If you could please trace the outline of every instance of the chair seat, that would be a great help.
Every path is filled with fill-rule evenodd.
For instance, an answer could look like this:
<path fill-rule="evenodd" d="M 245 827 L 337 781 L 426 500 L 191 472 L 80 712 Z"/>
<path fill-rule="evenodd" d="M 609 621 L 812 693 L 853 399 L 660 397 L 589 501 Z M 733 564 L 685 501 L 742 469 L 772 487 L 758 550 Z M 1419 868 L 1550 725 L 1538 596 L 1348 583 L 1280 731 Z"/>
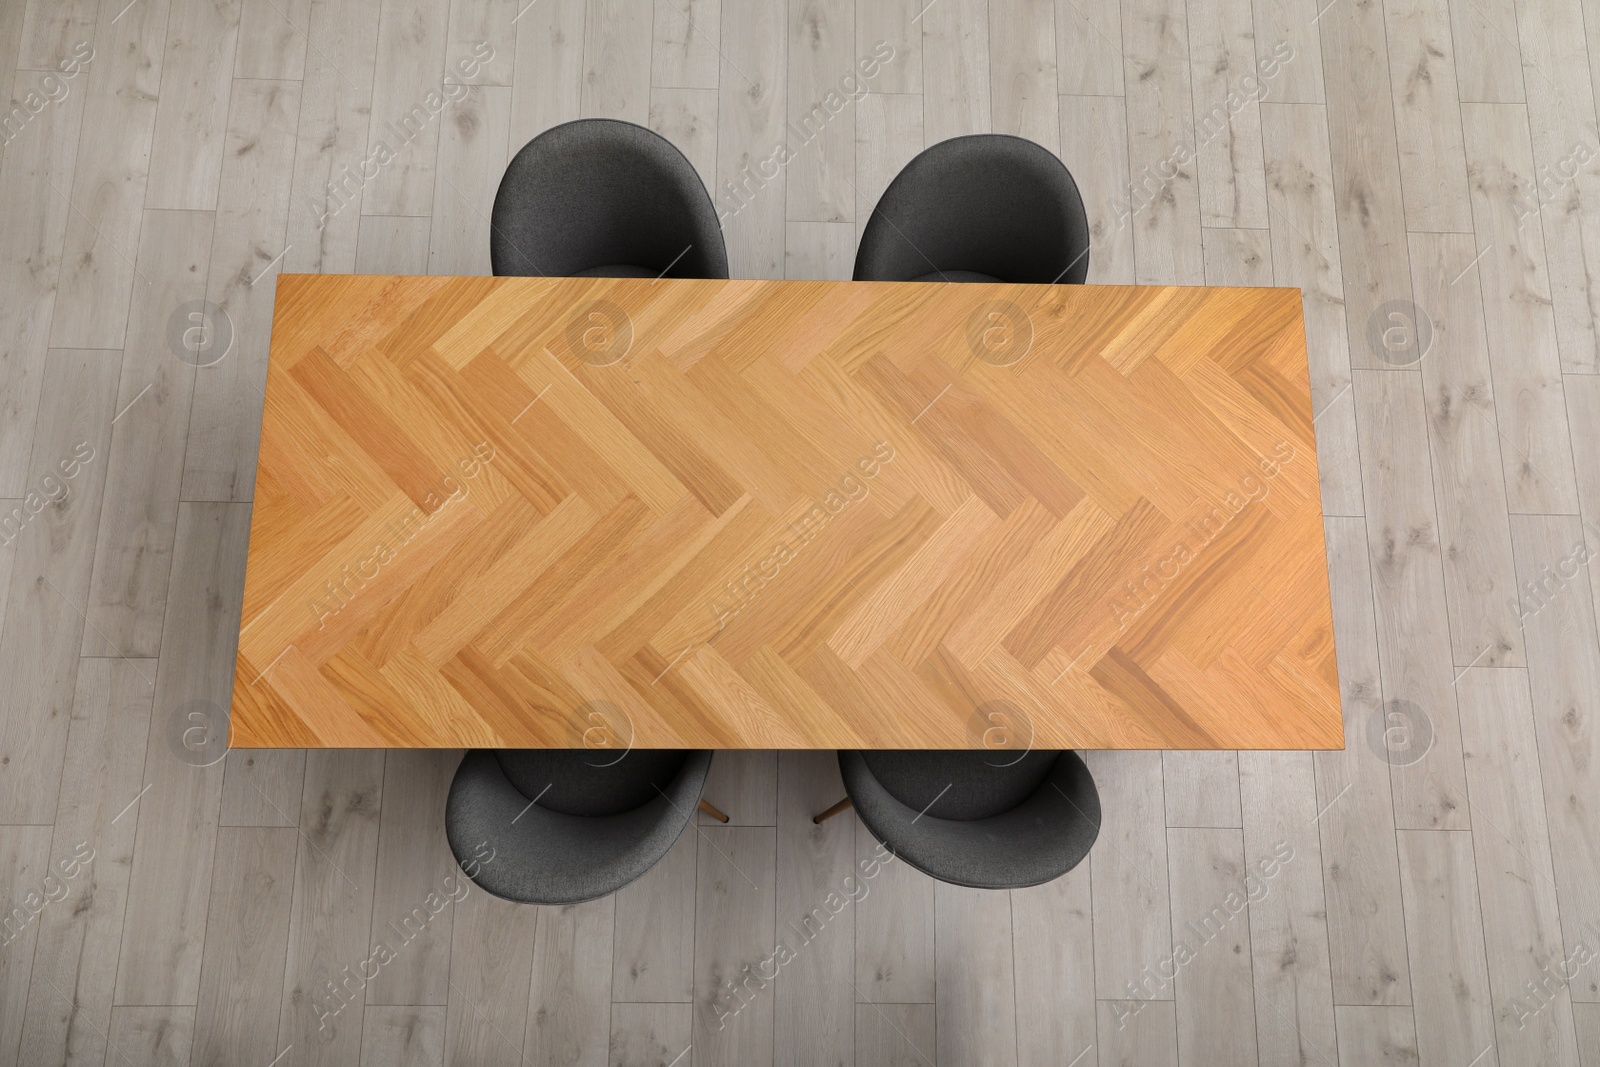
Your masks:
<path fill-rule="evenodd" d="M 976 282 L 999 283 L 1002 279 L 975 271 L 953 270 L 935 271 L 911 280 L 918 282 Z"/>
<path fill-rule="evenodd" d="M 1040 787 L 1014 808 L 984 819 L 953 820 L 922 813 L 896 799 L 871 772 L 861 752 L 839 752 L 841 775 L 857 815 L 870 832 L 900 859 L 933 878 L 964 887 L 992 889 L 1020 888 L 1046 883 L 1072 870 L 1088 853 L 1098 835 L 1101 817 L 1098 794 L 1088 769 L 1074 752 L 1060 752 Z"/>
<path fill-rule="evenodd" d="M 661 271 L 629 264 L 612 264 L 585 269 L 575 272 L 573 276 L 578 277 L 617 278 L 655 278 L 660 276 Z"/>
<path fill-rule="evenodd" d="M 578 903 L 610 895 L 640 877 L 664 857 L 694 817 L 713 755 L 706 751 L 690 751 L 673 780 L 650 801 L 618 815 L 594 816 L 569 815 L 534 803 L 511 782 L 493 750 L 473 750 L 465 756 L 452 783 L 446 806 L 446 837 L 459 864 L 473 871 L 473 882 L 491 894 L 514 902 L 552 905 Z"/>

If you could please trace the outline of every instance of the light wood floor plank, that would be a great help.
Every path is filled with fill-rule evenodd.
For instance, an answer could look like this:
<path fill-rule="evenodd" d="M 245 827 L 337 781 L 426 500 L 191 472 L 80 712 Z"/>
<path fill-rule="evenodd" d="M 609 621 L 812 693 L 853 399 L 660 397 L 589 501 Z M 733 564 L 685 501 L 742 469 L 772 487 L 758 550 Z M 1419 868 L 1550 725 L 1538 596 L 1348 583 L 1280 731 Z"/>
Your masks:
<path fill-rule="evenodd" d="M 785 62 L 788 24 L 782 12 L 756 0 L 723 0 L 720 16 L 720 48 L 724 61 L 718 88 L 717 158 L 715 203 L 725 238 L 731 277 L 774 278 L 782 276 L 787 176 L 776 150 L 786 142 Z"/>
<path fill-rule="evenodd" d="M 855 221 L 855 191 L 854 187 L 857 104 L 870 90 L 855 67 L 857 54 L 866 54 L 855 39 L 856 0 L 815 0 L 789 4 L 785 104 L 787 122 L 784 138 L 792 155 L 787 167 L 787 220 L 830 223 Z"/>
<path fill-rule="evenodd" d="M 151 166 L 145 201 L 146 209 L 209 211 L 217 206 L 218 181 L 229 120 L 229 94 L 238 40 L 241 0 L 173 0 L 168 15 L 165 52 L 161 64 L 162 93 L 150 146 Z"/>
<path fill-rule="evenodd" d="M 1419 1063 L 1414 1020 L 1410 1007 L 1368 1007 L 1342 1006 L 1336 1009 L 1339 1035 L 1339 1067 L 1400 1067 Z"/>
<path fill-rule="evenodd" d="M 440 1006 L 388 1006 L 368 1005 L 365 1011 L 360 1067 L 444 1067 L 445 1008 Z"/>
<path fill-rule="evenodd" d="M 1512 0 L 1449 0 L 1459 99 L 1463 102 L 1524 102 L 1524 74 L 1517 44 L 1518 33 L 1515 6 Z"/>
<path fill-rule="evenodd" d="M 652 90 L 649 126 L 674 144 L 692 163 L 710 195 L 715 196 L 718 95 L 715 89 L 656 88 Z"/>
<path fill-rule="evenodd" d="M 702 845 L 698 850 L 693 1037 L 695 1067 L 769 1067 L 774 1061 L 774 1014 L 776 829 L 767 827 L 701 827 Z"/>
<path fill-rule="evenodd" d="M 1461 279 L 1464 286 L 1476 277 L 1483 295 L 1484 321 L 1498 402 L 1496 411 L 1509 509 L 1513 512 L 1574 514 L 1577 509 L 1565 409 L 1560 402 L 1562 364 L 1556 353 L 1556 324 L 1551 311 L 1551 276 L 1546 271 L 1545 219 L 1557 230 L 1561 216 L 1551 204 L 1543 213 L 1531 199 L 1536 175 L 1529 143 L 1525 109 L 1516 105 L 1473 104 L 1462 107 L 1468 155 L 1477 250 L 1484 253 L 1474 272 Z"/>
<path fill-rule="evenodd" d="M 933 1003 L 935 998 L 934 917 L 934 882 L 909 865 L 893 861 L 887 849 L 852 815 L 855 826 L 855 855 L 859 870 L 876 872 L 870 894 L 857 904 L 855 943 L 855 995 L 858 1003 Z M 933 1054 L 930 1042 L 923 1050 Z"/>
<path fill-rule="evenodd" d="M 716 89 L 719 83 L 720 58 L 718 51 L 720 0 L 655 0 L 652 42 L 651 85 L 658 87 Z"/>
<path fill-rule="evenodd" d="M 937 1059 L 946 1063 L 1013 1065 L 1019 1063 L 1017 1046 L 1015 968 L 1011 931 L 1010 895 L 939 883 L 935 885 Z"/>
<path fill-rule="evenodd" d="M 1313 0 L 1254 0 L 1256 50 L 1258 58 L 1257 74 L 1271 85 L 1263 100 L 1285 103 L 1324 103 L 1325 99 L 1321 44 L 1318 29 L 1320 6 Z"/>
<path fill-rule="evenodd" d="M 80 72 L 62 103 L 45 109 L 6 141 L 0 160 L 0 210 L 6 211 L 7 225 L 0 233 L 0 291 L 8 295 L 0 304 L 0 494 L 21 497 L 38 489 L 26 480 L 44 373 L 66 229 L 72 210 L 66 197 L 77 154 L 87 75 Z M 24 71 L 15 83 L 20 96 L 33 90 L 36 76 Z"/>
<path fill-rule="evenodd" d="M 628 1003 L 612 1005 L 608 1063 L 617 1067 L 674 1067 L 691 1061 L 683 1054 L 689 1050 L 693 1008 L 690 1004 Z"/>
<path fill-rule="evenodd" d="M 0 826 L 0 871 L 4 871 L 3 898 L 7 903 L 5 916 L 0 921 L 0 1016 L 0 1062 L 12 1067 L 20 1063 L 17 1052 L 24 1025 L 41 912 L 50 905 L 49 898 L 59 892 L 55 887 L 63 884 L 57 874 L 49 884 L 45 879 L 55 874 L 51 846 L 52 831 L 50 825 Z"/>
<path fill-rule="evenodd" d="M 219 826 L 294 826 L 303 785 L 305 750 L 263 750 L 235 749 L 230 752 L 226 765 Z"/>
<path fill-rule="evenodd" d="M 1421 379 L 1411 371 L 1354 371 L 1368 539 L 1386 715 L 1411 720 L 1400 725 L 1419 732 L 1388 749 L 1397 828 L 1459 829 L 1468 826 L 1451 653 Z"/>
<path fill-rule="evenodd" d="M 1238 754 L 1233 752 L 1166 751 L 1162 753 L 1162 776 L 1164 791 L 1166 826 L 1171 827 L 1241 827 Z"/>
<path fill-rule="evenodd" d="M 69 348 L 122 348 L 132 296 L 138 280 L 135 265 L 140 239 L 168 13 L 168 0 L 142 1 L 114 22 L 108 16 L 97 23 L 93 45 L 96 61 L 89 64 L 84 85 L 83 121 L 93 135 L 82 137 L 70 186 L 65 175 L 49 175 L 57 193 L 70 201 L 51 345 Z M 112 8 L 115 0 L 103 0 L 102 8 Z"/>
<path fill-rule="evenodd" d="M 455 751 L 399 750 L 386 753 L 374 886 L 371 941 L 391 946 L 395 957 L 367 984 L 366 1004 L 422 1006 L 447 1004 L 452 925 L 457 905 L 472 889 L 449 849 L 444 830 L 445 803 L 461 755 Z"/>
<path fill-rule="evenodd" d="M 1399 161 L 1407 227 L 1413 230 L 1471 232 L 1472 214 L 1468 193 L 1450 14 L 1447 0 L 1392 0 L 1384 5 Z"/>
<path fill-rule="evenodd" d="M 1385 367 L 1368 337 L 1375 314 L 1382 322 L 1382 306 L 1391 301 L 1410 301 L 1411 291 L 1404 232 L 1406 227 L 1383 14 L 1380 5 L 1338 4 L 1327 9 L 1318 22 L 1321 41 L 1342 278 L 1352 368 Z"/>
<path fill-rule="evenodd" d="M 1398 833 L 1402 889 L 1405 905 L 1419 1055 L 1423 1063 L 1469 1063 L 1481 1056 L 1480 1062 L 1495 1064 L 1493 1019 L 1481 929 L 1483 924 L 1473 873 L 1473 835 L 1466 832 L 1402 831 Z"/>
<path fill-rule="evenodd" d="M 1171 925 L 1161 757 L 1158 753 L 1090 752 L 1088 762 L 1101 798 L 1102 822 L 1095 849 L 1089 854 L 1095 925 L 1095 976 L 1097 995 L 1101 1000 L 1150 999 L 1171 1000 L 1171 984 L 1148 970 L 1172 954 L 1174 945 Z"/>
<path fill-rule="evenodd" d="M 922 13 L 923 117 L 925 143 L 930 146 L 950 138 L 967 134 L 991 132 L 990 47 L 987 5 L 981 0 L 941 0 Z"/>
<path fill-rule="evenodd" d="M 704 794 L 707 800 L 730 818 L 730 826 L 777 826 L 777 789 L 778 753 L 770 751 L 731 750 L 717 753 L 713 759 Z M 719 821 L 701 811 L 696 817 L 701 826 L 721 825 Z"/>
<path fill-rule="evenodd" d="M 194 358 L 201 365 L 195 374 L 181 494 L 187 500 L 249 500 L 253 497 L 276 273 L 287 256 L 285 244 L 291 210 L 290 189 L 301 99 L 299 82 L 236 80 L 233 84 L 226 141 L 221 169 L 205 299 L 212 305 L 196 325 L 211 332 Z M 232 348 L 224 348 L 223 332 L 231 338 Z"/>
<path fill-rule="evenodd" d="M 1177 1017 L 1179 1063 L 1246 1063 L 1257 1059 L 1256 1024 L 1251 977 L 1251 933 L 1242 832 L 1228 829 L 1170 829 L 1167 836 L 1173 883 L 1171 909 L 1175 954 L 1171 962 Z"/>
<path fill-rule="evenodd" d="M 540 909 L 505 901 L 475 888 L 459 906 L 453 924 L 445 1048 L 447 1063 L 469 1063 L 486 1067 L 521 1067 L 525 1062 L 522 1044 L 527 1021 L 531 968 Z"/>
<path fill-rule="evenodd" d="M 381 0 L 375 66 L 372 73 L 370 127 L 365 148 L 369 159 L 383 142 L 391 151 L 393 157 L 361 191 L 360 210 L 364 213 L 414 215 L 427 213 L 434 199 L 436 158 L 441 127 L 455 116 L 450 99 L 442 94 L 448 14 L 448 6 L 421 0 Z"/>
<path fill-rule="evenodd" d="M 294 1045 L 303 1051 L 302 1061 L 313 1064 L 348 1064 L 360 1058 L 367 979 L 375 955 L 379 966 L 385 955 L 368 935 L 373 913 L 374 868 L 378 844 L 385 753 L 365 750 L 325 750 L 308 753 L 305 786 L 299 814 L 300 826 L 277 1037 L 281 1045 Z M 377 935 L 391 955 L 406 951 L 390 930 Z"/>
<path fill-rule="evenodd" d="M 299 836 L 296 827 L 229 827 L 218 831 L 195 1025 L 193 1062 L 201 1067 L 212 1067 L 245 1062 L 269 1062 L 281 1051 L 278 1030 Z"/>
<path fill-rule="evenodd" d="M 1077 96 L 1121 96 L 1124 91 L 1121 12 L 1119 0 L 1057 0 L 1055 18 L 1057 53 L 1058 88 L 1062 94 Z"/>
<path fill-rule="evenodd" d="M 643 125 L 648 120 L 653 23 L 653 5 L 632 0 L 589 0 L 583 53 L 585 61 L 580 108 L 583 117 L 617 118 Z"/>
<path fill-rule="evenodd" d="M 1259 99 L 1267 93 L 1258 66 L 1252 6 L 1249 0 L 1190 0 L 1189 23 L 1197 163 L 1201 221 L 1204 226 L 1265 229 L 1268 217 Z"/>
<path fill-rule="evenodd" d="M 128 336 L 107 463 L 107 487 L 96 548 L 94 574 L 84 608 L 88 623 L 81 650 L 85 655 L 155 656 L 159 651 L 181 488 L 195 366 L 172 351 L 172 331 L 178 329 L 180 350 L 192 355 L 183 334 L 196 326 L 194 311 L 204 299 L 214 219 L 212 212 L 147 211 L 140 244 L 138 299 L 130 315 Z"/>
<path fill-rule="evenodd" d="M 785 276 L 790 279 L 848 280 L 853 272 L 857 246 L 855 224 L 848 222 L 789 222 L 786 227 Z"/>
<path fill-rule="evenodd" d="M 936 1036 L 936 1008 L 931 1004 L 857 1004 L 856 1009 L 855 1038 L 855 1062 L 863 1067 L 870 1064 L 886 1067 L 933 1067 Z"/>
<path fill-rule="evenodd" d="M 1600 330 L 1595 309 L 1600 306 L 1600 283 L 1586 266 L 1600 256 L 1600 172 L 1576 162 L 1578 146 L 1588 146 L 1591 156 L 1598 135 L 1591 65 L 1586 46 L 1587 15 L 1578 0 L 1520 0 L 1515 5 L 1518 35 L 1515 42 L 1522 61 L 1534 163 L 1556 177 L 1526 193 L 1544 209 L 1543 217 L 1551 221 L 1544 236 L 1562 371 L 1588 373 L 1600 371 Z"/>
<path fill-rule="evenodd" d="M 1087 210 L 1090 232 L 1089 281 L 1098 284 L 1133 284 L 1135 277 L 1134 246 L 1130 218 L 1126 110 L 1123 100 L 1106 96 L 1064 96 L 1060 101 L 1062 159 L 1074 177 Z"/>
<path fill-rule="evenodd" d="M 1147 5 L 1125 0 L 1122 10 L 1131 207 L 1138 283 L 1145 284 L 1203 284 L 1204 273 L 1191 80 L 1187 14 L 1183 0 L 1165 0 Z"/>
<path fill-rule="evenodd" d="M 98 0 L 27 0 L 22 6 L 22 21 L 15 53 L 16 69 L 41 71 L 53 69 L 61 58 L 69 54 L 79 42 L 94 42 L 94 28 L 99 6 Z"/>
<path fill-rule="evenodd" d="M 1098 1067 L 1177 1067 L 1176 1006 L 1172 1001 L 1123 1001 L 1099 1000 L 1098 1025 Z"/>
<path fill-rule="evenodd" d="M 418 275 L 427 274 L 431 218 L 407 216 L 369 216 L 361 216 L 356 261 L 356 273 Z"/>
<path fill-rule="evenodd" d="M 583 53 L 576 43 L 585 40 L 586 0 L 542 0 L 536 5 L 523 11 L 518 20 L 512 102 L 512 126 L 507 158 L 513 157 L 528 141 L 550 127 L 579 117 L 583 72 Z"/>
<path fill-rule="evenodd" d="M 495 85 L 475 85 L 463 90 L 465 95 L 452 108 L 440 136 L 426 274 L 491 275 L 490 220 L 495 196 L 508 161 L 506 150 L 510 125 L 511 88 Z"/>
<path fill-rule="evenodd" d="M 1066 1061 L 1090 1048 L 1097 1038 L 1090 869 L 1083 863 L 1072 871 L 1044 885 L 1010 891 L 1012 943 L 1017 1005 L 1015 1013 L 1019 1064 L 1039 1064 Z"/>
<path fill-rule="evenodd" d="M 1573 1004 L 1573 1011 L 1576 1021 L 1582 1067 L 1592 1067 L 1600 1062 L 1600 1005 L 1588 1004 Z"/>
<path fill-rule="evenodd" d="M 107 1054 L 107 1065 L 118 1063 L 135 1063 L 152 1067 L 180 1067 L 191 1062 L 195 1009 L 191 1006 L 119 1006 L 113 1010 L 109 1039 L 115 1051 Z"/>
<path fill-rule="evenodd" d="M 17 514 L 28 515 L 25 499 L 0 499 L 0 641 L 4 636 L 5 609 L 10 590 L 10 578 L 20 531 L 25 526 Z M 35 504 L 42 510 L 42 497 L 36 497 Z"/>
<path fill-rule="evenodd" d="M 1596 694 L 1600 692 L 1600 636 L 1597 632 L 1591 587 L 1577 574 L 1575 558 L 1587 555 L 1591 569 L 1598 542 L 1571 516 L 1515 516 L 1512 520 L 1512 538 L 1527 615 L 1523 618 L 1535 727 L 1565 944 L 1574 948 L 1600 912 L 1600 833 L 1596 828 L 1596 745 L 1600 742 L 1588 728 L 1594 719 Z M 1600 976 L 1594 966 L 1582 969 L 1567 991 L 1573 1001 L 1600 1002 Z"/>
<path fill-rule="evenodd" d="M 1499 1054 L 1504 1063 L 1576 1064 L 1578 1054 L 1569 999 L 1552 995 L 1565 981 L 1566 970 L 1535 732 L 1526 671 L 1518 669 L 1472 669 L 1459 684 L 1469 792 L 1474 822 L 1473 850 L 1483 923 L 1484 945 Z M 1538 996 L 1530 996 L 1524 983 L 1532 981 Z"/>
<path fill-rule="evenodd" d="M 791 948 L 795 956 L 785 964 L 774 998 L 774 1035 L 776 1064 L 797 1067 L 816 1061 L 850 1062 L 854 1045 L 856 995 L 852 987 L 855 935 L 859 914 L 855 906 L 876 888 L 855 865 L 856 836 L 852 818 L 838 817 L 814 825 L 812 817 L 832 804 L 843 791 L 836 755 L 831 752 L 786 752 L 779 756 L 777 852 L 777 941 Z"/>
<path fill-rule="evenodd" d="M 21 1063 L 101 1064 L 106 1058 L 105 1035 L 111 1024 L 112 997 L 123 930 L 124 908 L 137 822 L 129 807 L 141 793 L 152 694 L 153 661 L 81 660 L 62 779 L 73 785 L 61 793 L 51 850 L 55 876 L 66 884 L 65 897 L 41 914 L 19 1056 Z M 76 878 L 61 877 L 76 868 Z"/>
<path fill-rule="evenodd" d="M 988 0 L 989 11 L 991 131 L 1027 138 L 1060 155 L 1060 134 L 1057 65 L 1057 36 L 1054 25 L 1056 0 Z"/>
<path fill-rule="evenodd" d="M 241 0 L 238 25 L 238 38 L 233 71 L 234 79 L 301 80 L 305 74 L 313 0 Z"/>
<path fill-rule="evenodd" d="M 1468 104 L 1461 109 L 1469 153 L 1477 247 L 1483 254 L 1474 273 L 1483 294 L 1483 317 L 1494 370 L 1494 389 L 1505 399 L 1495 407 L 1510 511 L 1573 515 L 1578 509 L 1571 471 L 1573 456 L 1562 402 L 1562 364 L 1557 359 L 1554 319 L 1550 313 L 1550 278 L 1546 271 L 1546 218 L 1555 230 L 1561 216 L 1533 201 L 1534 171 L 1524 109 L 1513 104 Z M 1470 273 L 1461 284 L 1473 282 Z"/>
<path fill-rule="evenodd" d="M 689 1004 L 693 995 L 693 978 L 697 856 L 702 836 L 692 827 L 684 832 L 666 856 L 650 871 L 617 893 L 613 945 L 611 999 L 614 1003 L 640 1002 Z M 689 1016 L 684 1014 L 686 1044 Z"/>
<path fill-rule="evenodd" d="M 1207 285 L 1271 285 L 1274 271 L 1271 246 L 1271 232 L 1267 229 L 1246 229 L 1222 227 L 1212 227 L 1203 231 L 1204 258 Z"/>
<path fill-rule="evenodd" d="M 518 15 L 523 11 L 526 1 L 516 4 L 495 0 L 452 0 L 447 35 L 445 74 L 446 84 L 453 82 L 474 85 L 512 86 L 514 79 L 514 57 Z"/>
<path fill-rule="evenodd" d="M 1382 727 L 1386 714 L 1365 526 L 1360 519 L 1332 518 L 1326 520 L 1332 603 L 1347 743 L 1345 750 L 1315 753 L 1318 823 L 1327 907 L 1330 958 L 1335 1004 L 1408 1005 L 1411 998 L 1389 766 L 1370 739 L 1375 718 Z"/>
<path fill-rule="evenodd" d="M 1516 583 L 1501 467 L 1502 445 L 1495 426 L 1496 408 L 1478 289 L 1461 276 L 1469 271 L 1476 252 L 1472 237 L 1462 234 L 1412 234 L 1409 244 L 1418 303 L 1430 309 L 1434 334 L 1433 347 L 1421 363 L 1430 444 L 1435 474 L 1442 562 L 1455 665 L 1523 666 L 1521 629 L 1516 609 Z"/>
<path fill-rule="evenodd" d="M 857 244 L 883 192 L 902 168 L 924 148 L 922 109 L 924 101 L 920 95 L 897 94 L 873 92 L 858 104 L 855 184 Z"/>
<path fill-rule="evenodd" d="M 213 860 L 223 775 L 220 759 L 221 725 L 231 701 L 231 660 L 239 623 L 239 600 L 223 591 L 241 588 L 250 506 L 241 504 L 199 503 L 180 507 L 167 615 L 163 627 L 164 655 L 158 668 L 147 742 L 144 778 L 150 788 L 135 811 L 140 825 L 130 874 L 125 924 L 139 935 L 125 940 L 118 964 L 115 1004 L 196 1004 L 209 900 L 209 879 L 172 879 L 173 871 L 209 870 Z M 184 732 L 204 724 L 211 743 L 199 748 L 189 745 Z"/>
<path fill-rule="evenodd" d="M 286 255 L 281 270 L 305 272 L 347 272 L 354 269 L 360 216 L 363 210 L 365 173 L 378 174 L 367 165 L 369 129 L 380 128 L 384 119 L 373 119 L 373 76 L 381 0 L 314 0 L 292 180 Z"/>
<path fill-rule="evenodd" d="M 61 478 L 67 488 L 61 504 L 41 509 L 15 537 L 0 651 L 0 676 L 6 679 L 6 713 L 0 716 L 0 823 L 49 824 L 55 813 L 77 670 L 77 646 L 81 643 L 96 527 L 102 506 L 120 353 L 54 351 L 44 373 L 41 410 L 27 483 L 42 486 L 47 475 Z"/>
<path fill-rule="evenodd" d="M 609 999 L 613 950 L 611 934 L 615 926 L 615 896 L 580 904 L 541 908 L 535 939 L 524 1054 L 531 1062 L 571 1064 L 575 1067 L 606 1067 L 611 1028 Z"/>
<path fill-rule="evenodd" d="M 920 94 L 923 86 L 922 67 L 922 30 L 918 16 L 924 5 L 923 0 L 887 0 L 883 2 L 861 2 L 855 4 L 858 52 L 863 56 L 870 55 L 882 61 L 880 72 L 871 75 L 873 91 L 879 93 Z"/>
<path fill-rule="evenodd" d="M 1317 820 L 1317 794 L 1312 753 L 1244 752 L 1239 754 L 1243 811 L 1247 901 L 1254 897 L 1249 910 L 1257 1040 L 1262 1063 L 1335 1062 L 1337 1053 L 1323 862 Z"/>

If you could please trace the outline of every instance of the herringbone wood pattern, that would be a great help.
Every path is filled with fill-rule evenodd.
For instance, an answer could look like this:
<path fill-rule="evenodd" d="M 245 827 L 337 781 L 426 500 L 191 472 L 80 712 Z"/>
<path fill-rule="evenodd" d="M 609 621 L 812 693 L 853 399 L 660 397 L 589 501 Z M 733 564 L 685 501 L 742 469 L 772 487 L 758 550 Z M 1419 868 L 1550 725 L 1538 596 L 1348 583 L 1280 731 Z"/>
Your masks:
<path fill-rule="evenodd" d="M 1269 289 L 291 276 L 280 277 L 235 688 L 234 744 L 245 746 L 571 746 L 594 742 L 597 722 L 611 744 L 724 748 L 976 747 L 996 714 L 1047 748 L 1337 748 L 1342 736 L 1299 291 Z"/>

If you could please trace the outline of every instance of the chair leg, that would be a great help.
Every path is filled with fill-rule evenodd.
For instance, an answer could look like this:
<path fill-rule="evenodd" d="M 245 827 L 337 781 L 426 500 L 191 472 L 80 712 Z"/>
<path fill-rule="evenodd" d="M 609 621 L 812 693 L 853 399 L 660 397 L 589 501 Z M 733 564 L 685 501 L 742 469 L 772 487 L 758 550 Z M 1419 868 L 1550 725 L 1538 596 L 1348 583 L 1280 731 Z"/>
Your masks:
<path fill-rule="evenodd" d="M 711 817 L 725 824 L 730 821 L 729 816 L 724 813 L 703 799 L 701 799 L 698 804 L 699 810 L 705 813 Z"/>
<path fill-rule="evenodd" d="M 818 824 L 852 807 L 852 803 L 850 799 L 846 797 L 813 818 L 813 823 Z"/>

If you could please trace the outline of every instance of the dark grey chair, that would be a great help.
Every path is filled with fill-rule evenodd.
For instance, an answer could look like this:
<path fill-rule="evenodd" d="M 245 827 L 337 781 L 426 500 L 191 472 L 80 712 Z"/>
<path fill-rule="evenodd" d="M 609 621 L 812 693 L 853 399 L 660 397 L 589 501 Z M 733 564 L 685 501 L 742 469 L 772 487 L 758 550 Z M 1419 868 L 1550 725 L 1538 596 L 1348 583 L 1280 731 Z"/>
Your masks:
<path fill-rule="evenodd" d="M 728 817 L 700 799 L 713 755 L 710 751 L 632 750 L 619 759 L 607 751 L 579 750 L 473 750 L 464 757 L 451 784 L 446 811 L 446 836 L 459 865 L 486 892 L 518 903 L 573 904 L 610 895 L 645 873 L 669 851 L 699 808 L 726 823 Z"/>
<path fill-rule="evenodd" d="M 1070 871 L 1088 854 L 1100 828 L 1101 810 L 1093 778 L 1074 752 L 939 751 L 840 751 L 838 760 L 848 798 L 814 818 L 817 823 L 851 806 L 869 831 L 898 858 L 936 879 L 961 886 L 990 889 L 1020 888 L 1045 883 Z"/>
<path fill-rule="evenodd" d="M 528 142 L 509 163 L 496 195 L 491 218 L 492 271 L 496 276 L 728 278 L 725 246 L 713 204 L 696 170 L 675 146 L 651 130 L 618 119 L 582 119 L 553 127 Z"/>
<path fill-rule="evenodd" d="M 857 281 L 927 281 L 1083 284 L 1089 265 L 1090 235 L 1086 211 L 1073 178 L 1058 157 L 1034 142 L 1008 135 L 982 134 L 950 138 L 923 151 L 906 165 L 885 190 L 864 229 L 853 274 Z"/>

